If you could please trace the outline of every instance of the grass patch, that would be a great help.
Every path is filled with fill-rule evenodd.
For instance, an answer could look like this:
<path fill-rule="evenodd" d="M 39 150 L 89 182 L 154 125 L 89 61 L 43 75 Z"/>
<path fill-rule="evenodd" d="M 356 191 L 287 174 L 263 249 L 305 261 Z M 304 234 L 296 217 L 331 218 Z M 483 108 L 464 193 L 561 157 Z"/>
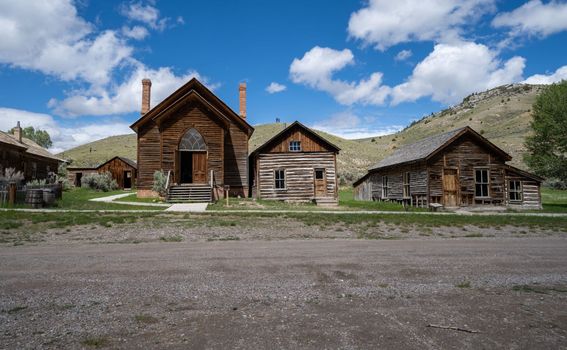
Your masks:
<path fill-rule="evenodd" d="M 113 200 L 116 201 L 125 202 L 144 203 L 166 203 L 156 198 L 138 198 L 136 194 L 137 193 L 131 193 L 130 195 Z"/>
<path fill-rule="evenodd" d="M 464 237 L 469 238 L 479 238 L 486 237 L 481 233 L 470 233 L 465 235 L 464 236 Z M 499 227 L 494 227 L 497 228 L 499 229 Z"/>
<path fill-rule="evenodd" d="M 83 188 L 72 188 L 71 190 L 63 192 L 63 196 L 61 200 L 57 201 L 55 208 L 60 209 L 80 209 L 109 210 L 163 210 L 164 207 L 137 206 L 113 203 L 95 202 L 89 201 L 89 199 L 127 193 L 131 193 L 130 191 L 118 190 L 106 192 L 95 191 L 91 189 Z"/>
<path fill-rule="evenodd" d="M 410 207 L 404 208 L 403 205 L 396 202 L 370 201 L 362 201 L 354 200 L 354 189 L 350 187 L 348 188 L 341 188 L 339 191 L 339 206 L 342 207 L 359 210 L 393 211 L 409 211 L 414 212 L 427 211 L 427 208 L 420 208 Z"/>
<path fill-rule="evenodd" d="M 161 236 L 160 239 L 161 241 L 166 242 L 179 242 L 183 241 L 183 237 L 179 235 L 172 235 L 170 236 Z"/>
<path fill-rule="evenodd" d="M 83 345 L 89 347 L 100 348 L 106 346 L 109 342 L 107 338 L 105 337 L 89 337 L 80 342 Z"/>
<path fill-rule="evenodd" d="M 239 237 L 235 236 L 227 236 L 223 237 L 211 237 L 207 238 L 207 241 L 239 241 L 240 239 Z"/>
<path fill-rule="evenodd" d="M 7 313 L 10 314 L 14 314 L 27 309 L 29 307 L 27 306 L 18 305 L 10 309 L 4 311 Z"/>
<path fill-rule="evenodd" d="M 154 324 L 158 322 L 158 319 L 150 315 L 141 314 L 135 316 L 135 320 L 139 323 L 150 324 Z"/>
<path fill-rule="evenodd" d="M 567 190 L 559 190 L 548 188 L 542 187 L 541 190 L 542 202 L 543 210 L 546 212 L 556 212 L 560 213 L 563 212 L 567 212 Z"/>
<path fill-rule="evenodd" d="M 468 281 L 463 281 L 456 285 L 457 288 L 465 289 L 467 288 L 471 288 L 471 283 Z"/>

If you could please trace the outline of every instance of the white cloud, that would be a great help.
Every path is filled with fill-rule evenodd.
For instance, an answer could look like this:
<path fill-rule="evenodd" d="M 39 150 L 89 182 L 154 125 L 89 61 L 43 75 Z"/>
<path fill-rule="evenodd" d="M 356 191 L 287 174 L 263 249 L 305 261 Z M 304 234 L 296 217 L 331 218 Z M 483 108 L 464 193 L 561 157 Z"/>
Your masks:
<path fill-rule="evenodd" d="M 285 91 L 287 87 L 285 85 L 277 83 L 278 82 L 271 82 L 266 88 L 265 90 L 269 93 L 272 94 L 281 92 Z"/>
<path fill-rule="evenodd" d="M 398 61 L 403 61 L 411 57 L 413 54 L 411 50 L 402 50 L 395 56 L 395 60 Z"/>
<path fill-rule="evenodd" d="M 145 27 L 141 26 L 137 26 L 129 27 L 126 26 L 122 27 L 122 34 L 127 37 L 133 39 L 138 40 L 142 40 L 148 36 L 149 34 L 148 30 Z"/>
<path fill-rule="evenodd" d="M 151 69 L 138 62 L 137 67 L 127 79 L 121 84 L 111 88 L 110 91 L 103 90 L 95 92 L 89 91 L 75 91 L 68 97 L 61 101 L 53 99 L 49 102 L 48 106 L 53 109 L 55 114 L 70 117 L 74 117 L 84 115 L 101 115 L 122 114 L 140 111 L 141 107 L 141 79 L 148 78 L 152 80 L 151 95 L 151 106 L 155 106 L 165 98 L 192 78 L 202 79 L 198 73 L 194 71 L 190 71 L 182 75 L 177 75 L 168 67 L 162 67 L 158 69 Z"/>
<path fill-rule="evenodd" d="M 392 94 L 392 103 L 396 104 L 407 101 L 414 101 L 422 97 L 429 96 L 434 100 L 446 104 L 454 104 L 470 93 L 485 90 L 499 85 L 521 81 L 523 70 L 525 66 L 525 59 L 517 56 L 503 62 L 497 57 L 497 53 L 484 45 L 470 42 L 462 42 L 454 45 L 442 44 L 437 44 L 429 55 L 415 67 L 413 72 L 406 82 L 394 87 Z"/>
<path fill-rule="evenodd" d="M 93 33 L 93 26 L 78 16 L 76 9 L 70 0 L 55 0 L 51 1 L 4 1 L 0 2 L 0 32 L 2 36 L 0 43 L 0 62 L 15 67 L 39 71 L 66 81 L 81 79 L 92 84 L 102 85 L 109 82 L 112 70 L 125 61 L 132 54 L 132 49 L 115 31 L 109 30 L 97 34 Z"/>
<path fill-rule="evenodd" d="M 378 49 L 383 51 L 389 47 L 399 43 L 414 41 L 427 41 L 431 40 L 449 42 L 459 38 L 464 26 L 469 25 L 486 13 L 494 10 L 494 0 L 422 0 L 418 1 L 412 0 L 401 0 L 397 1 L 385 0 L 370 0 L 367 6 L 351 14 L 348 26 L 348 32 L 351 37 L 361 40 L 366 44 L 373 45 Z"/>
<path fill-rule="evenodd" d="M 348 48 L 341 51 L 328 48 L 324 48 L 317 46 L 306 52 L 301 59 L 295 58 L 290 67 L 290 76 L 293 82 L 306 85 L 315 89 L 329 93 L 341 104 L 348 105 L 355 103 L 370 104 L 382 104 L 389 93 L 389 88 L 382 85 L 382 73 L 378 72 L 372 73 L 368 79 L 364 79 L 358 82 L 350 82 L 333 79 L 333 74 L 347 66 L 354 63 L 354 57 L 352 53 Z"/>
<path fill-rule="evenodd" d="M 567 3 L 561 2 L 551 1 L 545 4 L 538 0 L 531 0 L 513 11 L 499 14 L 492 20 L 492 25 L 497 28 L 510 28 L 512 37 L 523 34 L 539 36 L 544 37 L 562 31 L 567 30 Z"/>
<path fill-rule="evenodd" d="M 553 73 L 548 75 L 540 74 L 533 75 L 524 80 L 523 83 L 530 84 L 551 84 L 556 82 L 560 82 L 562 80 L 567 80 L 567 65 L 559 68 Z"/>
<path fill-rule="evenodd" d="M 332 134 L 347 139 L 357 139 L 390 134 L 400 131 L 403 127 L 398 125 L 382 126 L 373 126 L 372 123 L 375 118 L 362 118 L 349 111 L 338 113 L 325 120 L 315 122 L 312 126 L 312 128 Z"/>
<path fill-rule="evenodd" d="M 132 3 L 122 8 L 121 12 L 124 16 L 133 21 L 137 21 L 143 23 L 147 25 L 151 28 L 159 31 L 164 30 L 167 25 L 169 18 L 160 18 L 160 13 L 158 9 L 153 6 L 149 5 L 144 5 L 140 2 Z M 177 20 L 179 22 L 179 16 Z"/>
<path fill-rule="evenodd" d="M 53 142 L 53 147 L 49 150 L 53 153 L 58 153 L 85 143 L 111 136 L 132 133 L 128 123 L 117 121 L 105 121 L 89 124 L 81 124 L 71 127 L 61 127 L 51 115 L 16 109 L 0 107 L 0 130 L 8 130 L 15 126 L 19 120 L 22 127 L 31 126 L 45 130 L 49 133 Z"/>

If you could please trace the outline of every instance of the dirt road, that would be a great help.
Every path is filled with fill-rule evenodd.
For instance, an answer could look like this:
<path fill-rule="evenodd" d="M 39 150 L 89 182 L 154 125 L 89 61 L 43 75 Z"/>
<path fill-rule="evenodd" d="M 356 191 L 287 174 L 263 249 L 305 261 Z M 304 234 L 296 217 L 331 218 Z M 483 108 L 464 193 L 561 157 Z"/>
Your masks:
<path fill-rule="evenodd" d="M 330 348 L 353 349 L 375 348 L 426 349 L 457 348 L 558 349 L 567 345 L 567 238 L 476 238 L 445 240 L 299 240 L 155 243 L 133 244 L 70 244 L 0 247 L 0 348 L 237 348 L 241 349 L 294 348 Z M 428 328 L 428 324 L 459 327 L 480 332 L 472 333 L 446 329 Z"/>

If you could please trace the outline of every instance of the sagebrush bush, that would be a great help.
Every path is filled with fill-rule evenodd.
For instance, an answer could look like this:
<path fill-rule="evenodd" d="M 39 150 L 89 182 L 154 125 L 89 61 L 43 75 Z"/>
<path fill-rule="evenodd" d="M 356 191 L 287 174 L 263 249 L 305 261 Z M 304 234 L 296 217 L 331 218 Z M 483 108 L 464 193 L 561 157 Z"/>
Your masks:
<path fill-rule="evenodd" d="M 71 188 L 71 184 L 67 177 L 59 175 L 57 177 L 57 182 L 61 182 L 63 191 L 69 191 Z"/>
<path fill-rule="evenodd" d="M 3 173 L 0 170 L 0 182 L 9 183 L 16 183 L 18 184 L 24 180 L 24 176 L 22 172 L 18 170 L 17 172 L 15 168 L 6 168 Z"/>
<path fill-rule="evenodd" d="M 101 173 L 88 174 L 83 177 L 81 182 L 83 187 L 105 192 L 118 189 L 118 185 L 116 181 L 112 177 L 111 173 L 107 172 Z"/>
<path fill-rule="evenodd" d="M 166 195 L 166 191 L 167 175 L 161 170 L 154 172 L 154 176 L 153 187 L 152 186 L 153 191 L 157 192 L 160 196 L 164 196 Z"/>
<path fill-rule="evenodd" d="M 31 187 L 37 187 L 44 186 L 47 184 L 47 180 L 45 179 L 34 179 L 36 180 L 32 180 L 26 183 L 26 186 Z"/>

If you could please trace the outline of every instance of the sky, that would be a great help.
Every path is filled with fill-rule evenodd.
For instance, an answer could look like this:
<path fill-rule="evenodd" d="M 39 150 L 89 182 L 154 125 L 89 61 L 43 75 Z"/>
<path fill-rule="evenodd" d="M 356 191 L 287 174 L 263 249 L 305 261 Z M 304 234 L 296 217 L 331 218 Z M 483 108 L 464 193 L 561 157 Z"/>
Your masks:
<path fill-rule="evenodd" d="M 567 78 L 567 1 L 427 0 L 371 0 L 367 1 L 325 0 L 160 1 L 156 0 L 125 1 L 61 0 L 1 0 L 0 8 L 0 130 L 8 130 L 21 120 L 22 125 L 45 129 L 51 134 L 54 144 L 50 151 L 59 152 L 100 138 L 133 132 L 129 127 L 140 115 L 142 78 L 152 79 L 152 107 L 193 77 L 197 77 L 232 108 L 238 112 L 238 84 L 246 81 L 248 121 L 253 125 L 273 122 L 278 118 L 283 122 L 300 121 L 309 126 L 351 139 L 393 133 L 421 117 L 458 103 L 469 94 L 511 83 L 549 84 Z"/>

